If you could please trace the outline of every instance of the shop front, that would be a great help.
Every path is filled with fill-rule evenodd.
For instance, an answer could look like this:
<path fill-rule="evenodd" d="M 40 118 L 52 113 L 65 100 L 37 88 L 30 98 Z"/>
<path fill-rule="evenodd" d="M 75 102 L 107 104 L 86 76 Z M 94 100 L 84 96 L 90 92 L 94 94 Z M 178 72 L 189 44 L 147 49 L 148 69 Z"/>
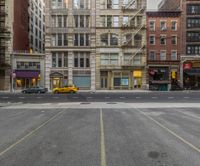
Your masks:
<path fill-rule="evenodd" d="M 118 70 L 113 70 L 115 71 L 101 71 L 100 77 L 101 83 L 101 89 L 106 89 L 110 90 L 114 89 L 119 90 L 139 89 L 143 88 L 142 87 L 142 72 L 141 70 L 137 70 L 127 71 L 126 70 L 122 71 Z"/>
<path fill-rule="evenodd" d="M 17 70 L 13 73 L 15 73 L 15 80 L 14 89 L 19 90 L 21 90 L 25 88 L 29 88 L 33 87 L 40 86 L 40 71 L 23 71 Z"/>
<path fill-rule="evenodd" d="M 163 91 L 168 91 L 170 87 L 170 83 L 169 74 L 170 76 L 169 70 L 170 72 L 169 67 L 150 67 L 149 70 L 149 88 L 150 90 Z"/>
<path fill-rule="evenodd" d="M 183 85 L 184 89 L 199 90 L 200 88 L 200 62 L 194 61 L 190 61 L 192 62 L 187 62 L 183 64 Z"/>
<path fill-rule="evenodd" d="M 64 86 L 65 85 L 63 81 L 64 76 L 63 75 L 63 74 L 58 72 L 54 72 L 50 74 L 50 79 L 51 85 L 50 89 L 52 89 Z"/>

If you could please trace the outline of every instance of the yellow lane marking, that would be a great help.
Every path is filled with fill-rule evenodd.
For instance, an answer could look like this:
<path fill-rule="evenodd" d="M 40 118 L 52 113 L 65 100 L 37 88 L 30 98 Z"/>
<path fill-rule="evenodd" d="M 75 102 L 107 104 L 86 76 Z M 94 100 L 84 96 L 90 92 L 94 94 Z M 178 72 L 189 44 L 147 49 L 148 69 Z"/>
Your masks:
<path fill-rule="evenodd" d="M 29 137 L 33 135 L 39 130 L 50 122 L 54 120 L 56 118 L 62 113 L 64 112 L 62 111 L 58 113 L 48 120 L 35 129 L 30 132 L 26 135 L 13 144 L 11 145 L 7 148 L 1 152 L 0 153 L 0 157 L 4 155 L 6 153 L 14 148 L 19 144 L 21 143 Z"/>
<path fill-rule="evenodd" d="M 100 110 L 100 125 L 101 139 L 101 166 L 106 166 L 107 165 L 106 163 L 106 159 L 105 144 L 105 139 L 104 128 L 103 117 L 103 113 L 101 108 Z"/>
<path fill-rule="evenodd" d="M 180 136 L 165 126 L 153 118 L 142 111 L 141 111 L 137 109 L 137 111 L 144 115 L 145 117 L 151 120 L 159 126 L 164 129 L 177 138 L 184 143 L 190 147 L 194 150 L 198 152 L 199 154 L 200 152 L 200 148 L 197 147 Z"/>

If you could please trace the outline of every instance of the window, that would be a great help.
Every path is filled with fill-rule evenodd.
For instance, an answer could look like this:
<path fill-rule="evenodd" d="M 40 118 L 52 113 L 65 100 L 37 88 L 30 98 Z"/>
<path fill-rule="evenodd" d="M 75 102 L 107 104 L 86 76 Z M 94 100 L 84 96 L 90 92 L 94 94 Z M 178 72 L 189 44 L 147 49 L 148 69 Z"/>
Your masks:
<path fill-rule="evenodd" d="M 119 9 L 119 0 L 101 0 L 100 3 L 100 8 L 103 9 Z"/>
<path fill-rule="evenodd" d="M 119 56 L 118 53 L 102 53 L 101 56 L 101 65 L 118 65 L 119 60 Z"/>
<path fill-rule="evenodd" d="M 89 27 L 89 22 L 90 16 L 86 16 L 82 15 L 81 16 L 75 15 L 74 18 L 75 22 L 75 26 L 76 28 L 81 27 Z"/>
<path fill-rule="evenodd" d="M 52 55 L 52 67 L 58 67 L 59 68 L 64 67 L 68 67 L 68 53 L 66 52 L 58 52 L 60 53 L 56 52 L 53 52 Z"/>
<path fill-rule="evenodd" d="M 196 17 L 197 18 L 188 18 L 187 21 L 187 28 L 200 28 L 200 18 Z"/>
<path fill-rule="evenodd" d="M 78 68 L 89 68 L 90 66 L 90 53 L 86 52 L 74 52 L 74 67 L 76 68 L 80 67 Z"/>
<path fill-rule="evenodd" d="M 51 38 L 51 42 L 52 46 L 67 46 L 68 44 L 68 35 L 66 34 L 52 34 Z"/>
<path fill-rule="evenodd" d="M 51 8 L 54 9 L 66 8 L 67 6 L 67 4 L 65 3 L 68 3 L 63 0 L 51 0 Z"/>
<path fill-rule="evenodd" d="M 173 50 L 171 53 L 171 60 L 177 60 L 177 51 Z"/>
<path fill-rule="evenodd" d="M 100 35 L 101 41 L 101 45 L 104 46 L 117 46 L 118 44 L 118 35 L 116 34 L 110 33 L 112 34 L 104 34 Z"/>
<path fill-rule="evenodd" d="M 172 36 L 171 42 L 173 45 L 177 45 L 177 36 Z"/>
<path fill-rule="evenodd" d="M 166 21 L 161 21 L 160 24 L 160 30 L 163 30 L 161 31 L 166 30 L 167 30 Z"/>
<path fill-rule="evenodd" d="M 160 38 L 160 44 L 162 45 L 166 45 L 166 36 L 164 35 L 163 34 Z"/>
<path fill-rule="evenodd" d="M 166 51 L 161 51 L 160 54 L 160 60 L 166 60 Z"/>
<path fill-rule="evenodd" d="M 118 16 L 114 16 L 113 19 L 113 27 L 119 27 L 119 17 Z"/>
<path fill-rule="evenodd" d="M 138 54 L 134 56 L 133 63 L 135 65 L 141 65 L 141 54 Z"/>
<path fill-rule="evenodd" d="M 74 46 L 89 46 L 90 44 L 90 35 L 88 34 L 74 34 Z"/>
<path fill-rule="evenodd" d="M 100 25 L 102 27 L 111 27 L 109 28 L 114 27 L 119 27 L 119 16 L 112 16 L 108 15 L 106 16 L 101 16 L 101 20 Z"/>
<path fill-rule="evenodd" d="M 150 45 L 155 45 L 155 36 L 154 35 L 150 35 L 149 41 L 150 43 Z"/>
<path fill-rule="evenodd" d="M 200 4 L 188 4 L 187 7 L 187 14 L 195 15 L 199 15 L 200 13 Z"/>
<path fill-rule="evenodd" d="M 200 54 L 200 45 L 188 45 L 187 48 L 187 54 L 190 55 L 196 55 Z"/>
<path fill-rule="evenodd" d="M 187 42 L 199 42 L 200 40 L 200 32 L 196 31 L 198 32 L 193 31 L 195 32 L 187 32 Z"/>
<path fill-rule="evenodd" d="M 129 21 L 129 16 L 124 16 L 123 19 L 123 24 L 124 26 L 128 25 Z"/>
<path fill-rule="evenodd" d="M 149 27 L 151 31 L 155 31 L 155 21 L 150 21 L 149 23 Z"/>
<path fill-rule="evenodd" d="M 173 30 L 177 30 L 177 21 L 172 21 L 172 25 L 171 29 Z"/>
<path fill-rule="evenodd" d="M 150 51 L 149 54 L 149 60 L 156 60 L 156 52 L 154 51 Z"/>
<path fill-rule="evenodd" d="M 74 9 L 89 9 L 90 7 L 90 0 L 73 0 L 73 5 Z"/>

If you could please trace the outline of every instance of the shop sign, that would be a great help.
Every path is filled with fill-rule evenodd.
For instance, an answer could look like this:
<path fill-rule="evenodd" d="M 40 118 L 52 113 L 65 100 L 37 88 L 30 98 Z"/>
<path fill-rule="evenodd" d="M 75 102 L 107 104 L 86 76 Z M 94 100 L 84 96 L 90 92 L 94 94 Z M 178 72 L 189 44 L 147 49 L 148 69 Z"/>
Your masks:
<path fill-rule="evenodd" d="M 193 62 L 192 65 L 192 67 L 197 68 L 199 68 L 200 66 L 200 62 Z"/>
<path fill-rule="evenodd" d="M 192 67 L 192 63 L 186 63 L 184 64 L 183 65 L 183 69 L 186 70 L 190 70 Z"/>
<path fill-rule="evenodd" d="M 134 71 L 133 74 L 134 78 L 141 78 L 142 76 L 142 71 L 136 70 L 138 71 Z"/>
<path fill-rule="evenodd" d="M 172 79 L 176 79 L 176 71 L 172 71 Z"/>

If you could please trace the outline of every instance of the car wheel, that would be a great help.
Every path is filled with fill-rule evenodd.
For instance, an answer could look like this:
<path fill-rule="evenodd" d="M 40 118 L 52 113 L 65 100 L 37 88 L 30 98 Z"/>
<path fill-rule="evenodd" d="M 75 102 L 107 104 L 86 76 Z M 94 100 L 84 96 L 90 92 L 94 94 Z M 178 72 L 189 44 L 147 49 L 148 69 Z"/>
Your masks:
<path fill-rule="evenodd" d="M 23 94 L 26 94 L 26 91 L 22 91 Z"/>
<path fill-rule="evenodd" d="M 54 90 L 54 94 L 58 94 L 60 92 L 56 90 L 55 92 Z"/>
<path fill-rule="evenodd" d="M 38 94 L 42 93 L 40 92 L 42 91 L 38 91 Z"/>

